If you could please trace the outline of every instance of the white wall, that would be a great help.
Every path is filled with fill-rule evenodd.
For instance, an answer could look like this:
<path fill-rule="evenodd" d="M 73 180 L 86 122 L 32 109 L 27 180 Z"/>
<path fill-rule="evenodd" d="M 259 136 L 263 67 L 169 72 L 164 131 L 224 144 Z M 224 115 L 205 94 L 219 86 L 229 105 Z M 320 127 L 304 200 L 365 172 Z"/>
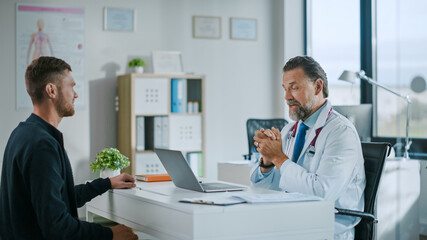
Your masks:
<path fill-rule="evenodd" d="M 39 1 L 20 0 L 19 3 L 43 4 L 54 6 L 75 7 L 84 7 L 86 20 L 85 66 L 87 94 L 88 103 L 85 109 L 77 110 L 75 116 L 63 120 L 58 128 L 64 133 L 65 146 L 69 155 L 76 183 L 81 183 L 94 176 L 90 174 L 89 161 L 104 147 L 117 145 L 117 120 L 114 108 L 114 98 L 116 94 L 116 76 L 127 72 L 126 63 L 131 56 L 142 56 L 148 61 L 152 50 L 175 50 L 183 52 L 184 71 L 206 75 L 206 160 L 207 178 L 217 178 L 217 161 L 242 159 L 241 155 L 247 152 L 245 121 L 251 117 L 267 118 L 274 117 L 283 117 L 283 95 L 281 89 L 281 68 L 284 63 L 284 33 L 283 18 L 284 1 L 230 0 L 211 1 L 207 0 L 159 0 L 155 1 L 141 0 L 113 1 L 114 0 L 72 1 L 59 0 Z M 5 146 L 11 132 L 18 124 L 29 116 L 30 110 L 15 110 L 16 79 L 15 74 L 15 36 L 16 0 L 0 1 L 0 70 L 2 78 L 0 93 L 1 126 L 0 131 L 0 155 L 3 156 Z M 137 16 L 136 32 L 129 33 L 107 32 L 102 30 L 104 6 L 136 9 Z M 220 16 L 222 20 L 222 38 L 218 40 L 192 39 L 192 15 Z M 258 22 L 258 39 L 254 41 L 245 41 L 229 40 L 229 17 L 243 17 L 256 18 Z M 146 69 L 151 70 L 150 61 Z M 295 4 L 301 1 L 290 1 Z"/>
<path fill-rule="evenodd" d="M 304 40 L 305 42 L 305 26 L 304 1 L 298 0 L 285 0 L 284 4 L 284 56 L 285 62 L 291 58 L 300 55 L 304 55 L 305 49 Z M 284 112 L 283 114 L 288 121 L 291 122 L 288 111 L 289 111 L 288 106 L 284 103 Z M 281 98 L 284 99 L 283 90 L 281 89 Z M 283 66 L 280 67 L 283 68 Z"/>

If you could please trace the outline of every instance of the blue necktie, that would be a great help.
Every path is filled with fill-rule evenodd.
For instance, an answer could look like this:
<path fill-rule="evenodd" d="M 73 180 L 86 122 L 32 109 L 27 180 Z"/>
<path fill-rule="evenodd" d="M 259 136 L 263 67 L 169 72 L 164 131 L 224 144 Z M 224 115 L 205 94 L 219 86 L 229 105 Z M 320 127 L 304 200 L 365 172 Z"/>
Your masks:
<path fill-rule="evenodd" d="M 292 161 L 296 163 L 300 155 L 302 149 L 304 145 L 305 141 L 306 132 L 308 128 L 304 123 L 301 123 L 299 129 L 296 140 L 294 148 L 293 158 Z"/>

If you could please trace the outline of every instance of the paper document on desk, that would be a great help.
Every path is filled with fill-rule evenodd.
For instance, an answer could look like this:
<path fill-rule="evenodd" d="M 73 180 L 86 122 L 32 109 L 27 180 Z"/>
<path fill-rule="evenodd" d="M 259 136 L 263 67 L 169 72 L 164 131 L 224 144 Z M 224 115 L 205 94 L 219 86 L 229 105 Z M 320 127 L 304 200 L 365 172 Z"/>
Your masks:
<path fill-rule="evenodd" d="M 185 198 L 180 200 L 179 202 L 187 203 L 200 204 L 215 205 L 224 206 L 245 203 L 245 200 L 235 198 L 229 195 L 221 195 L 217 196 L 211 196 L 195 198 Z"/>
<path fill-rule="evenodd" d="M 276 192 L 278 193 L 256 194 L 243 194 L 245 193 L 233 195 L 234 198 L 243 200 L 247 202 L 248 203 L 269 203 L 288 202 L 309 201 L 317 201 L 322 200 L 322 198 L 315 196 L 314 196 L 298 193 Z"/>

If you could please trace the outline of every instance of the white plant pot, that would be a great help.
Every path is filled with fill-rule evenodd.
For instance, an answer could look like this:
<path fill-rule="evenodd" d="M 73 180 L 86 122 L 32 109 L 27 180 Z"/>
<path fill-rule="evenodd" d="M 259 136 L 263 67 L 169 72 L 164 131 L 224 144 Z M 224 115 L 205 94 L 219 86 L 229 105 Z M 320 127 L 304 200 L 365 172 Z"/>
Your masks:
<path fill-rule="evenodd" d="M 101 170 L 100 173 L 100 178 L 105 178 L 109 177 L 110 178 L 115 176 L 120 175 L 120 169 L 114 170 L 108 169 L 104 169 L 106 170 Z"/>
<path fill-rule="evenodd" d="M 138 67 L 134 67 L 134 72 L 137 73 L 143 73 L 144 71 L 144 67 L 140 66 L 136 66 Z"/>

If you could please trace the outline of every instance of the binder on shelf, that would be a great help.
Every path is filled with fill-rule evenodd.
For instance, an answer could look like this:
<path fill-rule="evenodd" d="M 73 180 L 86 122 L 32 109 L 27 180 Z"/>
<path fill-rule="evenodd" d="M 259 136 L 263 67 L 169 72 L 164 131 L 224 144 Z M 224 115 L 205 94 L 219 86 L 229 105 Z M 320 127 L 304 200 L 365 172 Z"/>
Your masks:
<path fill-rule="evenodd" d="M 145 150 L 152 150 L 155 148 L 167 148 L 169 144 L 168 143 L 169 134 L 168 131 L 169 127 L 167 126 L 169 125 L 167 116 L 151 116 L 145 118 Z"/>
<path fill-rule="evenodd" d="M 187 80 L 185 79 L 171 79 L 171 112 L 176 113 L 183 113 L 187 112 Z"/>
<path fill-rule="evenodd" d="M 163 127 L 162 129 L 163 121 L 163 117 L 161 116 L 157 116 L 155 117 L 154 118 L 154 148 L 162 148 L 163 146 L 163 141 L 162 143 L 163 135 Z"/>
<path fill-rule="evenodd" d="M 161 141 L 162 143 L 160 148 L 169 148 L 169 118 L 167 116 L 163 116 L 165 117 L 162 117 L 162 132 Z"/>
<path fill-rule="evenodd" d="M 145 150 L 153 150 L 154 148 L 154 134 L 155 136 L 154 129 L 154 117 L 146 117 L 145 120 Z"/>
<path fill-rule="evenodd" d="M 145 150 L 145 118 L 142 116 L 137 116 L 136 119 L 136 149 L 137 151 L 141 151 Z"/>
<path fill-rule="evenodd" d="M 171 181 L 171 179 L 169 175 L 167 174 L 146 174 L 142 175 L 135 175 L 136 180 L 147 182 L 151 182 L 166 181 Z"/>

